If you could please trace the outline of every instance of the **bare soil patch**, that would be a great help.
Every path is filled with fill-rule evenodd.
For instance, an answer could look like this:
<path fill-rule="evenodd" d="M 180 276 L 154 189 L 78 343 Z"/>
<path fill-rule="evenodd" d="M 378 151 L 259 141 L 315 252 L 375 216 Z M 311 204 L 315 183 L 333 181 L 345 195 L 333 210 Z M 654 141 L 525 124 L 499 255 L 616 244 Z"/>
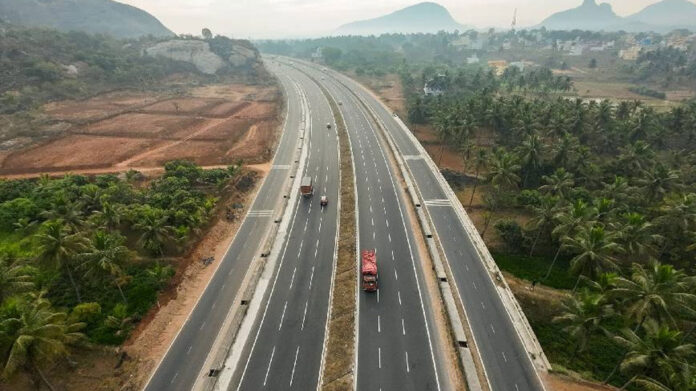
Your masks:
<path fill-rule="evenodd" d="M 121 111 L 154 103 L 159 99 L 158 95 L 127 91 L 117 91 L 119 92 L 106 93 L 87 100 L 80 101 L 70 100 L 59 102 L 50 103 L 44 106 L 44 111 L 52 117 L 58 120 L 74 122 L 92 120 L 98 119 L 121 112 Z"/>
<path fill-rule="evenodd" d="M 592 383 L 585 381 L 558 374 L 546 374 L 543 379 L 550 390 L 557 391 L 613 391 L 617 390 L 615 387 L 607 386 L 595 383 Z"/>
<path fill-rule="evenodd" d="M 175 97 L 133 92 L 111 92 L 83 101 L 66 101 L 45 105 L 44 110 L 51 120 L 61 125 L 50 137 L 40 143 L 31 140 L 3 145 L 0 157 L 0 175 L 22 175 L 90 169 L 124 171 L 130 168 L 149 169 L 173 159 L 189 159 L 201 165 L 221 165 L 233 163 L 241 159 L 249 163 L 262 163 L 268 160 L 277 136 L 280 93 L 275 86 L 213 85 L 195 88 L 186 96 Z"/>
<path fill-rule="evenodd" d="M 108 167 L 119 161 L 128 157 L 135 151 L 148 148 L 154 145 L 158 141 L 150 139 L 129 138 L 121 137 L 105 137 L 78 135 L 71 135 L 28 150 L 12 153 L 3 161 L 0 173 L 4 174 L 39 171 L 48 167 L 59 169 Z"/>

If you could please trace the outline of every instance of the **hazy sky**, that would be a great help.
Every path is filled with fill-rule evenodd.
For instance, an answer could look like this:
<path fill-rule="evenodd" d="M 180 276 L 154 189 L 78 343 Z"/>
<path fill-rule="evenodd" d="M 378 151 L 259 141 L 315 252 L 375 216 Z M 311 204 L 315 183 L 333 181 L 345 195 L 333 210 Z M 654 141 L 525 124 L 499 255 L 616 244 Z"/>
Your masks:
<path fill-rule="evenodd" d="M 201 27 L 209 27 L 214 33 L 243 38 L 270 38 L 318 35 L 330 32 L 340 25 L 348 22 L 382 15 L 409 5 L 418 4 L 420 0 L 117 0 L 141 8 L 153 14 L 174 32 L 200 34 Z M 518 8 L 518 26 L 534 26 L 551 13 L 580 5 L 583 0 L 440 0 L 436 1 L 448 8 L 456 20 L 463 24 L 479 27 L 509 27 L 515 8 Z M 611 4 L 618 15 L 627 15 L 659 0 L 598 0 Z"/>

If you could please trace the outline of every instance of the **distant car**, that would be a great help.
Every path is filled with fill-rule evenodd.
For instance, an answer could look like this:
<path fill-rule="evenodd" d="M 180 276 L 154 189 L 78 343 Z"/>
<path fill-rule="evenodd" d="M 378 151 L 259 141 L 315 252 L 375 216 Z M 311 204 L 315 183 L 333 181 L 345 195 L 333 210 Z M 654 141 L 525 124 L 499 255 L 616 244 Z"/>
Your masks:
<path fill-rule="evenodd" d="M 328 204 L 328 200 L 327 196 L 322 196 L 320 201 L 320 205 L 323 207 L 327 206 Z"/>
<path fill-rule="evenodd" d="M 341 106 L 344 104 L 342 103 L 344 102 L 340 101 L 337 103 Z"/>
<path fill-rule="evenodd" d="M 331 123 L 327 123 L 327 129 L 331 129 L 332 127 Z"/>

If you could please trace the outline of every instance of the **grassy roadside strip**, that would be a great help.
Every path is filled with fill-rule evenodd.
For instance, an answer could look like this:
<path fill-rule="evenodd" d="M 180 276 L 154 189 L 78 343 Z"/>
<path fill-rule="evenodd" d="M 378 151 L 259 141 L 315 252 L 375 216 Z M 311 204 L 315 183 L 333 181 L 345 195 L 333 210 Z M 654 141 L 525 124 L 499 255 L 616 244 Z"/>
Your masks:
<path fill-rule="evenodd" d="M 354 177 L 352 161 L 352 154 L 350 150 L 347 130 L 341 113 L 337 104 L 325 88 L 317 83 L 329 102 L 334 115 L 339 140 L 340 154 L 340 166 L 341 180 L 340 199 L 341 205 L 337 264 L 334 278 L 331 308 L 331 318 L 329 322 L 328 337 L 328 342 L 325 354 L 325 361 L 321 389 L 325 391 L 352 390 L 353 386 L 355 334 L 355 321 L 356 303 L 355 299 L 356 275 L 356 227 Z"/>

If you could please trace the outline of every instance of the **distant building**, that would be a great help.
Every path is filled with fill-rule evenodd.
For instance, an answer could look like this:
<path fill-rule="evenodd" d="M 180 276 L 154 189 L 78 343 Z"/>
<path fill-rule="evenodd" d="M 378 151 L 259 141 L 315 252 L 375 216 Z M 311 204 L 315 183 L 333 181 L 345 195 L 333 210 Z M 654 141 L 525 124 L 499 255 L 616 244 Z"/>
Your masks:
<path fill-rule="evenodd" d="M 466 59 L 467 64 L 478 64 L 480 61 L 479 57 L 475 54 L 474 54 Z"/>
<path fill-rule="evenodd" d="M 494 69 L 497 75 L 502 75 L 507 67 L 508 65 L 507 61 L 503 60 L 492 60 L 487 63 L 490 68 Z"/>
<path fill-rule="evenodd" d="M 323 57 L 323 49 L 322 47 L 318 47 L 312 55 L 311 54 L 312 59 L 317 60 L 321 60 Z"/>
<path fill-rule="evenodd" d="M 619 53 L 619 57 L 624 60 L 631 61 L 636 61 L 641 51 L 641 47 L 636 45 L 629 48 L 620 50 Z"/>
<path fill-rule="evenodd" d="M 445 92 L 446 88 L 446 83 L 447 79 L 446 75 L 440 74 L 432 79 L 427 81 L 423 89 L 425 96 L 437 96 L 441 95 Z"/>
<path fill-rule="evenodd" d="M 508 68 L 510 67 L 514 67 L 519 69 L 522 73 L 524 71 L 526 67 L 526 63 L 523 61 L 519 61 L 515 62 L 511 62 L 508 66 Z"/>

